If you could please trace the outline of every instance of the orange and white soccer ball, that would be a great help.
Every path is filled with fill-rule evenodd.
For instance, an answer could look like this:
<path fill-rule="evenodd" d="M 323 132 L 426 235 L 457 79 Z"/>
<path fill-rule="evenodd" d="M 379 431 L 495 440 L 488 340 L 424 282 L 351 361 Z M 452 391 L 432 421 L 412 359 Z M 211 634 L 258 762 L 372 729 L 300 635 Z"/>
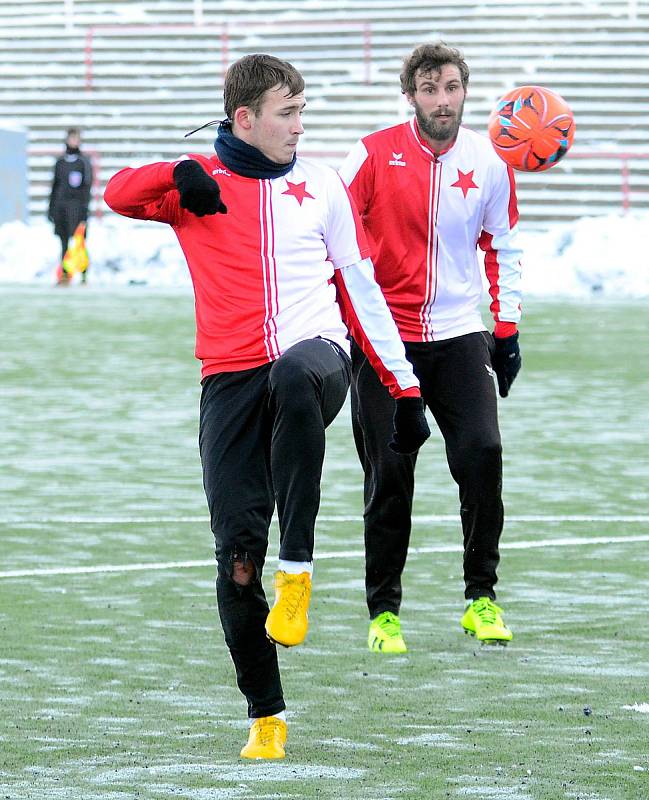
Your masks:
<path fill-rule="evenodd" d="M 538 172 L 550 169 L 559 162 L 572 146 L 575 133 L 574 115 L 565 100 L 558 94 L 544 87 L 536 86 L 523 86 L 511 90 L 500 99 L 489 117 L 488 134 L 493 146 L 500 157 L 514 169 L 529 172 Z"/>

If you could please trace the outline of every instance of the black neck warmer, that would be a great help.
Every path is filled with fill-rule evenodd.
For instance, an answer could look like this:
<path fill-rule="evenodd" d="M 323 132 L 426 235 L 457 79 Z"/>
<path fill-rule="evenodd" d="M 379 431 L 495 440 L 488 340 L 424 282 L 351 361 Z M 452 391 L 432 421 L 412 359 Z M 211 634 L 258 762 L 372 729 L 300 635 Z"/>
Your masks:
<path fill-rule="evenodd" d="M 241 176 L 260 179 L 267 179 L 280 177 L 288 173 L 295 166 L 296 154 L 288 164 L 279 164 L 270 160 L 258 149 L 235 136 L 232 132 L 232 126 L 230 120 L 224 120 L 219 124 L 217 137 L 214 144 L 215 150 L 219 158 L 228 169 Z"/>

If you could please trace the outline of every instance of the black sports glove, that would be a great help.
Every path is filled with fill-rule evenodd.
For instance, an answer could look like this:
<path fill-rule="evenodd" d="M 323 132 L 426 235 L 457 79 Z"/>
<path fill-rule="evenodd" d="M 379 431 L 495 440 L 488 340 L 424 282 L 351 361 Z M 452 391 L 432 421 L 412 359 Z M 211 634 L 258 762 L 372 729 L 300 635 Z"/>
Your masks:
<path fill-rule="evenodd" d="M 396 406 L 394 414 L 394 430 L 393 437 L 389 444 L 390 449 L 399 454 L 411 454 L 417 451 L 430 435 L 430 430 L 425 415 L 425 408 L 421 397 L 404 397 L 396 400 Z"/>
<path fill-rule="evenodd" d="M 522 362 L 518 340 L 518 332 L 508 337 L 502 338 L 494 337 L 495 347 L 493 358 L 493 367 L 497 377 L 499 392 L 500 396 L 504 398 L 508 396 L 509 390 L 521 367 Z"/>
<path fill-rule="evenodd" d="M 219 185 L 212 177 L 208 175 L 198 162 L 194 160 L 188 159 L 179 162 L 173 170 L 173 178 L 180 194 L 180 206 L 199 217 L 220 213 L 227 214 L 227 208 L 221 200 Z"/>

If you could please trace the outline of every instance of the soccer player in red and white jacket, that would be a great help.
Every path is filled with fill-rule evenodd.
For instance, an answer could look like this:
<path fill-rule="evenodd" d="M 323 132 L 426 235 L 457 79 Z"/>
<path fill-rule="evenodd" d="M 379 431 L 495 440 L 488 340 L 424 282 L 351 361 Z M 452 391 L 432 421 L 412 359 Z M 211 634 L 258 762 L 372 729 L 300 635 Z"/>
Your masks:
<path fill-rule="evenodd" d="M 376 278 L 383 291 L 421 385 L 422 394 L 443 435 L 451 474 L 458 485 L 464 541 L 465 610 L 461 626 L 482 641 L 505 643 L 513 637 L 494 602 L 499 541 L 503 525 L 501 444 L 493 372 L 497 377 L 500 394 L 505 397 L 521 365 L 517 327 L 521 315 L 520 252 L 515 240 L 518 216 L 513 173 L 495 153 L 487 138 L 460 126 L 470 71 L 458 50 L 441 43 L 417 47 L 405 60 L 401 77 L 402 90 L 416 114 L 410 121 L 370 134 L 356 144 L 339 170 L 356 202 L 369 239 Z M 352 415 L 356 444 L 365 473 L 366 594 L 370 615 L 369 648 L 381 652 L 404 652 L 407 648 L 400 629 L 401 579 L 409 543 L 416 455 L 397 455 L 384 442 L 392 420 L 393 402 L 359 348 L 352 347 Z M 482 249 L 495 326 L 492 337 L 481 320 L 482 278 L 476 248 Z"/>
<path fill-rule="evenodd" d="M 349 327 L 396 403 L 391 445 L 398 452 L 415 452 L 430 434 L 417 381 L 380 289 L 374 279 L 366 238 L 349 192 L 334 170 L 296 157 L 304 99 L 304 80 L 293 66 L 269 55 L 246 56 L 230 66 L 224 81 L 224 104 L 228 119 L 220 124 L 213 157 L 196 156 L 120 171 L 109 182 L 104 197 L 110 208 L 126 216 L 171 224 L 187 260 L 195 292 L 197 357 L 203 362 L 199 444 L 218 565 L 217 598 L 220 617 L 251 722 L 249 739 L 241 754 L 247 758 L 284 758 L 286 735 L 285 706 L 275 644 L 296 645 L 305 639 L 310 596 L 315 522 L 318 509 L 326 427 L 333 421 L 344 401 L 350 382 Z M 268 531 L 275 504 L 278 510 L 280 537 L 279 569 L 275 576 L 275 603 L 270 613 L 261 580 L 268 543 Z"/>

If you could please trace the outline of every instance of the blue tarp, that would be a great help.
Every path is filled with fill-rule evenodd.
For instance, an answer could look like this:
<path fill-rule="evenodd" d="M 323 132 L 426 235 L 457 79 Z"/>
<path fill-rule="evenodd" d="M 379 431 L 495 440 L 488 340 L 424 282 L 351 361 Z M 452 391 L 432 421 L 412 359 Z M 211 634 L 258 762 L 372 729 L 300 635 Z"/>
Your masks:
<path fill-rule="evenodd" d="M 5 130 L 0 130 L 0 224 L 17 220 L 27 222 L 28 209 L 27 164 L 27 133 L 23 131 Z"/>

